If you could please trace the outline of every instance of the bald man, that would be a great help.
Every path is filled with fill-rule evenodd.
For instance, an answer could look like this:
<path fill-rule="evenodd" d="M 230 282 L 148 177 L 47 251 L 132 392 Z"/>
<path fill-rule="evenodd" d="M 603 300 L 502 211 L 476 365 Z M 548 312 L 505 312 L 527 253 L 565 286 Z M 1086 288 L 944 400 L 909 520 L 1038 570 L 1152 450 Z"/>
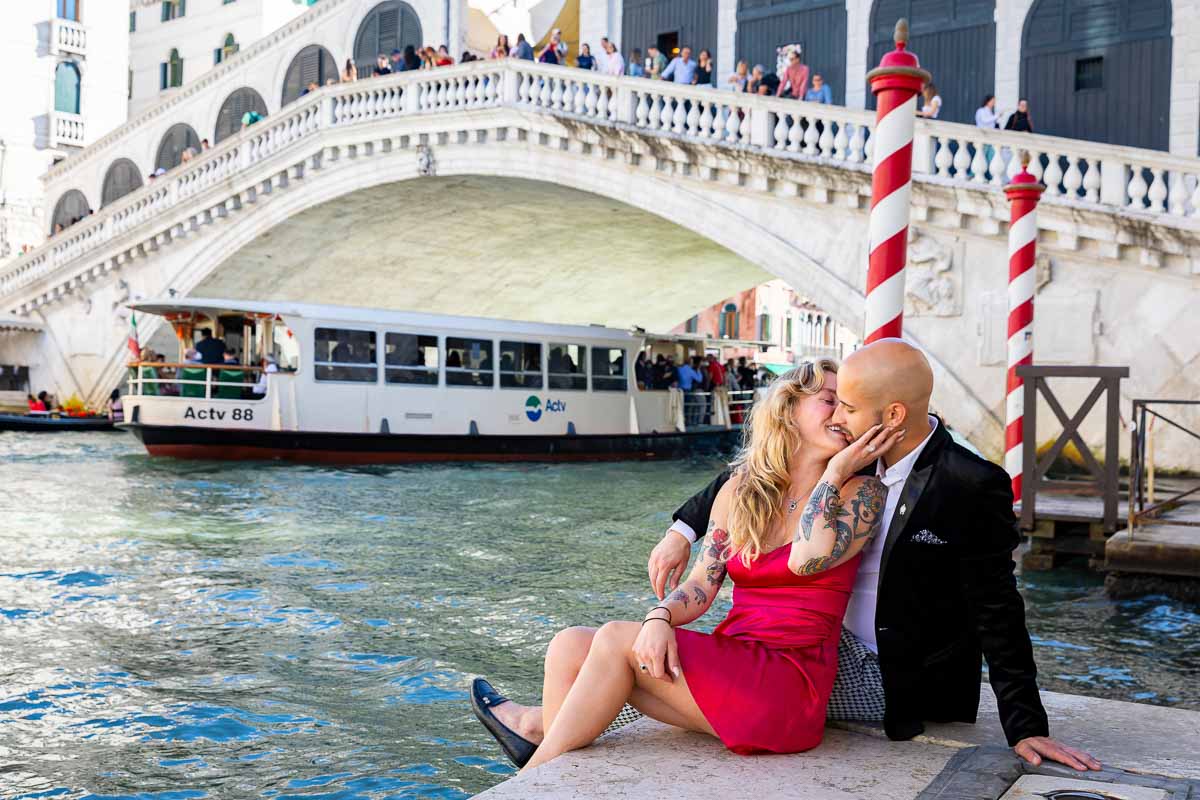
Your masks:
<path fill-rule="evenodd" d="M 905 430 L 905 437 L 877 461 L 873 471 L 888 488 L 884 519 L 890 520 L 885 536 L 878 536 L 866 547 L 846 614 L 839 652 L 839 672 L 827 712 L 832 719 L 882 720 L 889 738 L 908 740 L 924 731 L 924 721 L 975 722 L 979 701 L 982 657 L 986 657 L 1004 733 L 1017 754 L 1035 766 L 1045 758 L 1082 770 L 1101 768 L 1093 757 L 1049 738 L 1048 721 L 1039 696 L 1031 642 L 1013 572 L 1012 553 L 1019 543 L 1010 479 L 1004 470 L 955 442 L 940 419 L 928 413 L 934 378 L 923 353 L 900 339 L 888 339 L 862 347 L 847 358 L 838 372 L 838 406 L 832 419 L 857 439 L 879 423 Z M 729 474 L 725 472 L 675 512 L 675 522 L 650 556 L 649 573 L 658 597 L 675 585 L 686 566 L 696 531 L 706 530 L 712 503 Z"/>

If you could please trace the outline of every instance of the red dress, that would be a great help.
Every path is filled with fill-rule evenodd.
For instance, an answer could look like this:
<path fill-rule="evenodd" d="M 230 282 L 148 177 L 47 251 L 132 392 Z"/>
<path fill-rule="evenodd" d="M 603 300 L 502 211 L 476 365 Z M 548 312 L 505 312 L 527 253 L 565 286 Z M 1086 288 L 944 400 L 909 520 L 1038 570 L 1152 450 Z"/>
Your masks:
<path fill-rule="evenodd" d="M 727 748 L 739 754 L 800 752 L 817 746 L 822 741 L 827 706 L 837 669 L 837 652 L 842 622 L 861 556 L 813 576 L 797 576 L 787 566 L 788 545 L 763 554 L 747 568 L 736 555 L 727 563 L 728 575 L 734 582 L 733 605 L 727 616 L 710 635 L 681 628 L 676 630 L 681 669 L 698 707 Z"/>

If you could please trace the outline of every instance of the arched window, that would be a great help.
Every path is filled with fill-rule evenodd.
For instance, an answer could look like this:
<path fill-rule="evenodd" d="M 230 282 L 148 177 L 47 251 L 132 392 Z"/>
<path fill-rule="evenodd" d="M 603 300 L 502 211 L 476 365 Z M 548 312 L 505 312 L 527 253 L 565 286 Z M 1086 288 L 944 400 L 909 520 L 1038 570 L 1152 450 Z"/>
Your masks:
<path fill-rule="evenodd" d="M 221 63 L 239 51 L 239 46 L 231 32 L 225 36 L 222 46 L 214 50 L 214 65 Z"/>
<path fill-rule="evenodd" d="M 55 74 L 55 110 L 75 114 L 80 114 L 80 74 L 75 62 L 63 62 L 57 66 Z"/>
<path fill-rule="evenodd" d="M 222 105 L 218 115 L 214 137 L 214 144 L 241 130 L 243 117 L 247 112 L 254 112 L 261 116 L 267 116 L 267 110 L 265 102 L 261 96 L 252 88 L 244 87 L 236 90 L 228 96 Z"/>
<path fill-rule="evenodd" d="M 177 123 L 169 129 L 163 138 L 158 149 L 155 164 L 156 170 L 160 168 L 169 170 L 181 163 L 183 152 L 189 148 L 199 152 L 199 139 L 195 131 L 185 123 Z"/>
<path fill-rule="evenodd" d="M 771 317 L 764 313 L 759 315 L 758 334 L 758 338 L 762 341 L 771 341 Z"/>
<path fill-rule="evenodd" d="M 62 19 L 80 22 L 80 10 L 81 0 L 57 0 L 57 17 Z"/>
<path fill-rule="evenodd" d="M 50 234 L 53 235 L 60 226 L 64 229 L 85 216 L 90 212 L 90 207 L 82 192 L 73 189 L 65 193 L 56 203 L 51 220 Z"/>
<path fill-rule="evenodd" d="M 101 206 L 102 208 L 141 187 L 143 183 L 140 173 L 136 165 L 130 159 L 122 158 L 114 162 L 108 169 L 105 175 L 102 191 Z"/>
<path fill-rule="evenodd" d="M 896 21 L 902 17 L 907 18 L 910 26 L 909 50 L 917 54 L 923 65 L 932 66 L 933 78 L 943 102 L 939 119 L 973 124 L 974 114 L 984 96 L 995 92 L 995 0 L 875 0 L 871 14 L 868 68 L 877 65 L 884 54 L 895 49 L 893 37 Z M 867 91 L 868 108 L 875 108 L 875 96 Z"/>
<path fill-rule="evenodd" d="M 840 105 L 845 103 L 847 51 L 847 13 L 845 0 L 790 0 L 786 2 L 765 2 L 761 0 L 738 0 L 736 39 L 737 59 L 764 66 L 769 73 L 776 70 L 777 57 L 776 49 L 783 44 L 801 44 L 801 60 L 810 67 L 810 74 L 821 74 L 832 93 L 833 102 Z"/>
<path fill-rule="evenodd" d="M 291 62 L 287 71 L 282 92 L 282 104 L 286 105 L 306 93 L 308 85 L 315 83 L 318 87 L 324 85 L 326 78 L 338 78 L 338 68 L 331 54 L 324 48 L 319 45 L 309 45 L 300 51 Z"/>
<path fill-rule="evenodd" d="M 171 49 L 169 56 L 168 61 L 160 63 L 160 89 L 165 89 L 178 87 L 182 85 L 183 81 L 183 59 L 181 58 L 177 49 Z"/>
<path fill-rule="evenodd" d="M 374 7 L 365 17 L 359 27 L 355 40 L 354 55 L 359 77 L 371 76 L 378 54 L 388 55 L 394 50 L 404 50 L 408 44 L 419 48 L 424 41 L 418 16 L 408 3 L 397 0 L 388 0 Z"/>
<path fill-rule="evenodd" d="M 736 305 L 732 303 L 727 303 L 724 307 L 719 320 L 719 336 L 723 338 L 738 338 L 739 330 L 738 310 Z"/>
<path fill-rule="evenodd" d="M 1145 0 L 1135 3 L 1112 0 L 1037 0 L 1027 15 L 1022 36 L 1020 90 L 1028 102 L 1034 132 L 1113 144 L 1166 150 L 1169 143 L 1169 119 L 1172 72 L 1172 9 L 1170 0 Z"/>

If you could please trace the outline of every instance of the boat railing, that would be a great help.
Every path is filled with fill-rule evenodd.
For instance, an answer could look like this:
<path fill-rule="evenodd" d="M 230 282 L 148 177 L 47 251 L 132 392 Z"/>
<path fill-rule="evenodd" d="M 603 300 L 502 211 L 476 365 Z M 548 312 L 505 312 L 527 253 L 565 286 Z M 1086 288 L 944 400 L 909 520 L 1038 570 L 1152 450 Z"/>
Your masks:
<path fill-rule="evenodd" d="M 683 407 L 685 423 L 688 428 L 703 425 L 715 425 L 725 427 L 744 424 L 755 399 L 756 390 L 727 390 L 718 394 L 714 391 L 696 390 L 684 392 Z"/>
<path fill-rule="evenodd" d="M 137 361 L 129 363 L 128 394 L 136 396 L 161 396 L 200 399 L 257 400 L 265 396 L 265 392 L 253 391 L 263 367 L 237 364 L 174 363 Z M 174 375 L 164 376 L 163 370 L 173 370 Z"/>

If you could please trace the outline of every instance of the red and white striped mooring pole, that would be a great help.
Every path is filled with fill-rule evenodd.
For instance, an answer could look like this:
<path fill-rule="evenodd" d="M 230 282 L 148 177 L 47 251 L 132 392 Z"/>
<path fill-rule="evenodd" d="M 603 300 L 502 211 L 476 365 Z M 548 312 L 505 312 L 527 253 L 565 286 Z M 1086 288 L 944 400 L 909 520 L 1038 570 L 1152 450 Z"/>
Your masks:
<path fill-rule="evenodd" d="M 913 141 L 917 95 L 931 76 L 919 66 L 918 57 L 907 50 L 908 24 L 906 19 L 899 19 L 895 28 L 896 49 L 884 55 L 879 66 L 867 74 L 871 89 L 877 99 L 876 127 L 871 139 L 873 163 L 872 200 L 869 221 L 869 266 L 867 280 L 865 343 L 901 336 L 905 289 L 905 273 L 910 205 Z"/>
<path fill-rule="evenodd" d="M 1005 467 L 1011 478 L 1014 502 L 1021 500 L 1022 486 L 1022 468 L 1024 381 L 1016 372 L 1018 366 L 1033 363 L 1033 339 L 1034 297 L 1036 289 L 1036 271 L 1035 267 L 1037 230 L 1036 207 L 1045 188 L 1027 169 L 1029 161 L 1028 152 L 1021 155 L 1022 169 L 1004 189 L 1011 204 L 1011 218 L 1008 243 L 1009 265 L 1007 338 L 1007 376 L 1005 448 Z"/>

